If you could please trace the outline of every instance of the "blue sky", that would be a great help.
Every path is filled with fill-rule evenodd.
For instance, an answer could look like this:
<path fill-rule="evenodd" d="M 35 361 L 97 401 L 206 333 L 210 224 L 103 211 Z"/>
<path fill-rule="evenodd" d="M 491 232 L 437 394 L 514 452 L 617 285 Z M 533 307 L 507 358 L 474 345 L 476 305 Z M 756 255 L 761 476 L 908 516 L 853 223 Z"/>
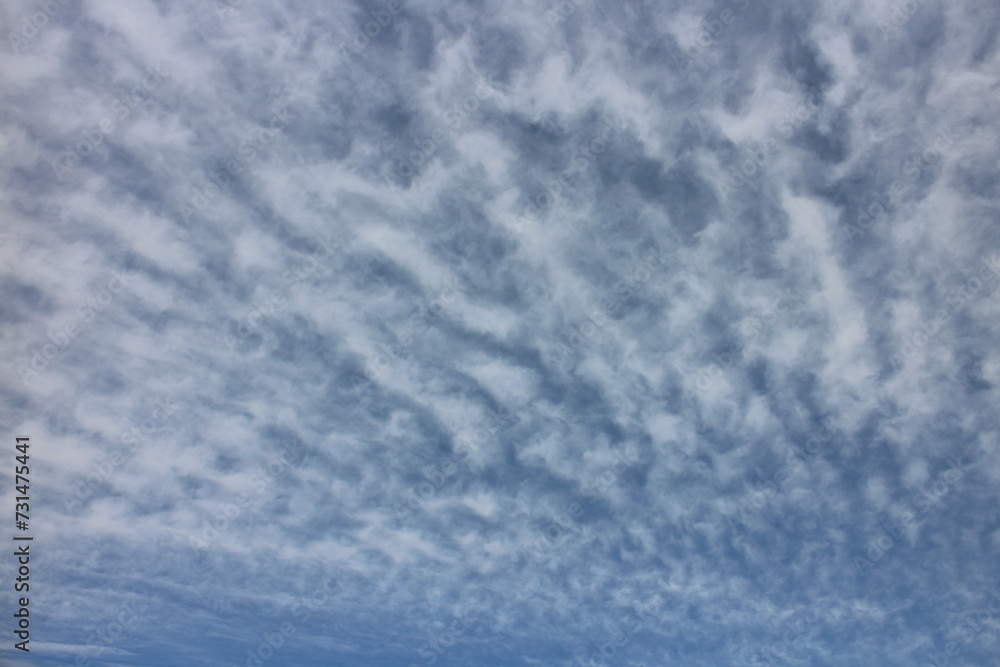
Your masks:
<path fill-rule="evenodd" d="M 1000 549 L 998 418 L 1000 291 L 1000 6 L 984 2 L 646 2 L 591 0 L 324 2 L 16 0 L 1 7 L 0 252 L 4 496 L 13 505 L 14 436 L 32 436 L 32 653 L 12 648 L 14 557 L 0 559 L 5 665 L 440 666 L 999 665 Z"/>

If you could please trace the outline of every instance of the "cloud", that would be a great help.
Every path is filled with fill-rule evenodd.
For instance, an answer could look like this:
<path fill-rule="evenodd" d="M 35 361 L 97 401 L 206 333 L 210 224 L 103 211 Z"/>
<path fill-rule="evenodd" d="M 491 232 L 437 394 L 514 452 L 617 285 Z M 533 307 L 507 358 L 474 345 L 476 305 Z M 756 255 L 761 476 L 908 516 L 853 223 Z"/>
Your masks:
<path fill-rule="evenodd" d="M 0 251 L 4 419 L 10 434 L 31 436 L 31 524 L 39 554 L 31 563 L 32 665 L 63 664 L 69 655 L 120 665 L 515 665 L 926 664 L 989 661 L 996 533 L 998 348 L 996 63 L 1000 12 L 981 3 L 694 3 L 531 0 L 517 3 L 355 2 L 21 2 L 0 9 L 4 33 Z M 18 571 L 0 562 L 0 585 L 11 586 Z M 134 602 L 138 611 L 127 625 L 116 616 Z M 974 466 L 948 463 L 975 450 Z M 9 644 L 0 661 L 24 660 Z"/>

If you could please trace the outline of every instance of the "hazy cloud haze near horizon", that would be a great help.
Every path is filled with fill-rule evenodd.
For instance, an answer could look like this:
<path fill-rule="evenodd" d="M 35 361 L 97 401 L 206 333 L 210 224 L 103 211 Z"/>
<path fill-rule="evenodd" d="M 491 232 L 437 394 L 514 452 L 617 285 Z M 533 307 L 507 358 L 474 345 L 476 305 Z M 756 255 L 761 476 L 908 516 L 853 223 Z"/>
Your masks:
<path fill-rule="evenodd" d="M 15 559 L 1 557 L 3 665 L 444 666 L 995 665 L 1000 651 L 1000 550 L 998 415 L 1000 292 L 1000 5 L 980 2 L 755 2 L 467 1 L 17 0 L 1 5 L 0 134 L 4 497 L 13 509 L 14 436 L 32 436 L 32 653 L 13 649 Z"/>

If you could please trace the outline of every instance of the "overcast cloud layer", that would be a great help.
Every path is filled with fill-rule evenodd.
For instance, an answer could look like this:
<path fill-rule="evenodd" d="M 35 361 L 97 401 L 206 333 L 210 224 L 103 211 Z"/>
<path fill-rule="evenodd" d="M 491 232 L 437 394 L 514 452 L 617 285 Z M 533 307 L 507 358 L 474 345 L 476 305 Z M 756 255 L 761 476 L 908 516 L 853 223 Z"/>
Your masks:
<path fill-rule="evenodd" d="M 0 558 L 5 665 L 442 666 L 996 665 L 1000 647 L 1000 548 L 998 418 L 1000 291 L 1000 6 L 990 1 L 804 2 L 465 1 L 17 0 L 1 6 L 0 86 L 3 492 L 13 506 L 14 435 L 32 436 L 32 653 L 12 649 L 13 556 Z"/>

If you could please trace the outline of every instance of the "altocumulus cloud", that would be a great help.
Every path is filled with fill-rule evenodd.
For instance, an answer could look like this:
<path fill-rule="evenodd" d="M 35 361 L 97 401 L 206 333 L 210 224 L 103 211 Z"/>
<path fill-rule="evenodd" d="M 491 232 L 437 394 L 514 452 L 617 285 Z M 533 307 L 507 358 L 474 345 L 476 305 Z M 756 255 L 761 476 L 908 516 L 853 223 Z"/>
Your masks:
<path fill-rule="evenodd" d="M 15 0 L 0 7 L 4 104 L 0 130 L 4 462 L 14 463 L 13 437 L 32 436 L 31 654 L 12 647 L 13 596 L 3 595 L 3 664 L 461 666 L 555 665 L 985 665 L 996 659 L 999 522 L 997 511 L 1000 287 L 999 6 L 980 2 L 829 2 L 457 1 Z M 17 564 L 0 558 L 0 585 L 10 592 Z"/>

